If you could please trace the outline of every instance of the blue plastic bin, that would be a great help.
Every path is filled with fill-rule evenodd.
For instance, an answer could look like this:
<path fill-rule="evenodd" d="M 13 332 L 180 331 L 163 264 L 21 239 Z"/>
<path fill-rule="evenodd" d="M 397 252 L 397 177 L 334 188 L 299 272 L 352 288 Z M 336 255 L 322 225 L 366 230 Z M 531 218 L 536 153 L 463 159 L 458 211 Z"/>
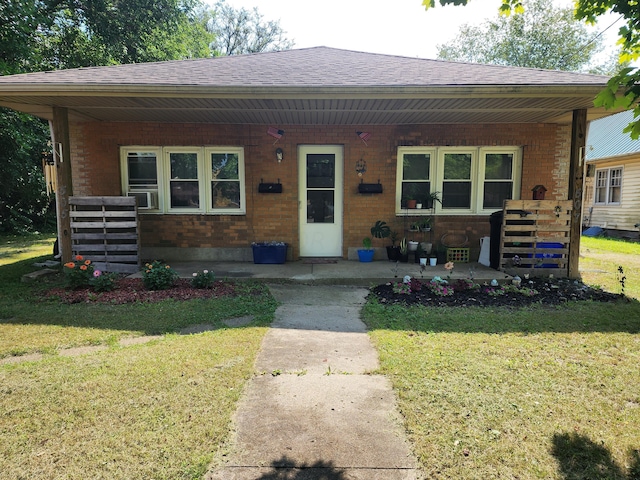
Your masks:
<path fill-rule="evenodd" d="M 541 242 L 537 244 L 537 248 L 560 249 L 564 248 L 564 245 L 562 243 L 552 242 Z M 562 254 L 558 253 L 537 253 L 533 256 L 536 258 L 562 258 Z M 540 265 L 535 265 L 534 268 L 558 268 L 558 264 L 554 263 L 543 263 Z"/>
<path fill-rule="evenodd" d="M 254 264 L 282 264 L 286 262 L 287 248 L 287 244 L 281 245 L 259 244 L 253 244 L 253 254 Z"/>

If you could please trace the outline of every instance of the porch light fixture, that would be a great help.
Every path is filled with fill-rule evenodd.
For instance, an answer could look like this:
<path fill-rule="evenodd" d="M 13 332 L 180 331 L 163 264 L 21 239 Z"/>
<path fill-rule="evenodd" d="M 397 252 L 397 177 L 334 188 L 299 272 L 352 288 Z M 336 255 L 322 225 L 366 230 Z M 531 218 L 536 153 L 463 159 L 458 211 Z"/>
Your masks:
<path fill-rule="evenodd" d="M 276 154 L 276 158 L 279 164 L 280 163 L 281 163 L 283 159 L 283 149 L 281 148 L 277 148 L 275 152 Z"/>

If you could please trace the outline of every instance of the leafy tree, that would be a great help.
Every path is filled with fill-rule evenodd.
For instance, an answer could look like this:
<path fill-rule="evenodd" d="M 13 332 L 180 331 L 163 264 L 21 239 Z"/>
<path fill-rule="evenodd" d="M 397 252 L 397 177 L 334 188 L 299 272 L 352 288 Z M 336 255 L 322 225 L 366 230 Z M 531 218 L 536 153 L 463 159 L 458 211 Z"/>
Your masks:
<path fill-rule="evenodd" d="M 620 15 L 624 23 L 619 29 L 619 42 L 622 48 L 621 61 L 626 62 L 634 61 L 640 59 L 640 9 L 637 0 L 575 0 L 575 15 L 577 19 L 593 24 L 600 16 L 610 12 Z M 624 67 L 609 82 L 607 88 L 596 98 L 595 105 L 610 108 L 622 107 L 627 109 L 634 108 L 634 121 L 623 130 L 629 133 L 633 139 L 640 138 L 640 68 L 634 67 Z M 499 11 L 508 16 L 513 10 L 517 13 L 522 13 L 524 8 L 521 0 L 503 0 Z M 439 0 L 440 5 L 466 5 L 469 0 Z M 435 0 L 423 0 L 422 3 L 427 9 L 435 6 Z"/>
<path fill-rule="evenodd" d="M 205 28 L 209 19 L 202 4 L 197 0 L 6 0 L 0 3 L 0 75 L 85 66 L 152 61 L 210 56 L 209 44 L 214 38 Z M 0 109 L 0 232 L 18 232 L 55 227 L 55 213 L 45 191 L 41 168 L 41 152 L 47 148 L 49 130 L 47 122 L 6 109 Z"/>
<path fill-rule="evenodd" d="M 591 65 L 592 57 L 603 50 L 602 39 L 595 33 L 591 33 L 585 25 L 574 18 L 572 8 L 558 8 L 546 0 L 530 0 L 523 14 L 507 17 L 499 15 L 497 19 L 487 21 L 478 26 L 463 25 L 456 39 L 451 43 L 444 45 L 438 45 L 438 58 L 487 64 L 507 65 L 558 70 L 580 71 L 588 69 L 593 73 L 612 73 L 616 70 L 617 62 L 598 65 Z"/>
<path fill-rule="evenodd" d="M 48 125 L 37 118 L 6 109 L 0 109 L 0 160 L 2 167 L 0 178 L 0 233 L 21 233 L 34 230 L 51 231 L 55 226 L 55 213 L 49 211 L 52 200 L 46 196 L 41 164 L 41 152 L 49 137 Z"/>
<path fill-rule="evenodd" d="M 294 42 L 284 37 L 285 33 L 276 21 L 263 22 L 263 18 L 256 7 L 252 11 L 242 8 L 237 10 L 227 4 L 222 0 L 216 4 L 214 16 L 208 25 L 209 31 L 215 35 L 215 41 L 212 46 L 216 55 L 233 55 L 285 50 L 292 48 Z"/>

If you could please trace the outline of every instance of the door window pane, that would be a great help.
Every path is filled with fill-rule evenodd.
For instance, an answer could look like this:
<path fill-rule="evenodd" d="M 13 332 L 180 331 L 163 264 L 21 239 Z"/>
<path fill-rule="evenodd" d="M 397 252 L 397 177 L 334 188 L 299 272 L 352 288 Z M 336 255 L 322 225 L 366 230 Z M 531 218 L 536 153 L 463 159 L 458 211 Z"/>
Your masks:
<path fill-rule="evenodd" d="M 334 223 L 334 190 L 309 190 L 307 193 L 307 223 Z"/>
<path fill-rule="evenodd" d="M 335 155 L 321 154 L 309 154 L 307 157 L 307 188 L 335 188 Z"/>

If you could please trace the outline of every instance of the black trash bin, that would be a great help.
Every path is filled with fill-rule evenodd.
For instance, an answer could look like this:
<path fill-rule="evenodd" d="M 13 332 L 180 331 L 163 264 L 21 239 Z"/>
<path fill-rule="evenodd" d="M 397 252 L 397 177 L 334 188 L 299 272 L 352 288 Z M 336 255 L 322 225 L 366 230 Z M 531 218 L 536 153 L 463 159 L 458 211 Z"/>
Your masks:
<path fill-rule="evenodd" d="M 500 246 L 503 217 L 503 210 L 494 212 L 490 216 L 490 267 L 499 270 L 500 266 Z M 523 220 L 514 220 L 510 221 L 510 224 L 515 225 L 532 225 L 536 222 L 532 220 L 526 220 L 525 217 L 531 213 L 523 210 L 509 210 L 507 214 L 519 214 Z"/>
<path fill-rule="evenodd" d="M 500 240 L 503 217 L 503 211 L 501 210 L 491 214 L 489 219 L 490 223 L 490 267 L 494 269 L 499 269 L 499 264 L 500 260 L 499 255 Z"/>

